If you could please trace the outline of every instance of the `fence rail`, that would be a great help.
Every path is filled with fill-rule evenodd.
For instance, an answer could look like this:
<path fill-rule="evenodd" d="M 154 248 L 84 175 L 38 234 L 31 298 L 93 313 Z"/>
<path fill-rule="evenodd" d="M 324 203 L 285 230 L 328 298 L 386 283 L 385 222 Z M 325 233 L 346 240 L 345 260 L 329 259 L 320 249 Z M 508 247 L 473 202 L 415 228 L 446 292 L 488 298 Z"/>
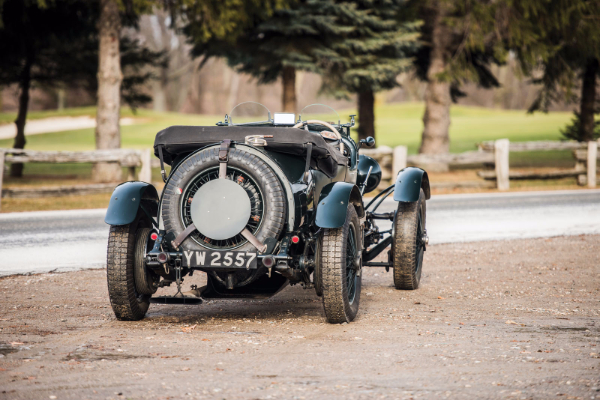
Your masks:
<path fill-rule="evenodd" d="M 600 142 L 593 141 L 588 143 L 556 141 L 511 142 L 507 139 L 494 140 L 477 144 L 478 150 L 454 154 L 426 155 L 407 155 L 407 150 L 405 146 L 398 146 L 394 148 L 383 146 L 373 149 L 361 149 L 361 153 L 375 158 L 380 164 L 382 168 L 382 179 L 387 180 L 393 178 L 397 172 L 408 165 L 425 167 L 433 165 L 458 166 L 478 165 L 493 166 L 494 170 L 479 171 L 478 176 L 488 181 L 492 180 L 496 181 L 496 187 L 500 190 L 509 190 L 511 180 L 538 179 L 555 179 L 567 177 L 577 177 L 578 185 L 596 186 L 597 174 L 597 167 L 600 154 L 597 150 Z M 572 150 L 575 161 L 575 168 L 544 172 L 530 172 L 510 171 L 509 158 L 509 152 L 546 151 L 552 150 Z M 445 182 L 435 186 L 442 188 L 465 187 L 465 182 L 460 183 Z M 473 187 L 489 187 L 482 182 L 470 182 Z"/>
<path fill-rule="evenodd" d="M 64 151 L 38 151 L 19 149 L 0 148 L 0 202 L 2 197 L 31 198 L 47 196 L 57 196 L 73 194 L 90 194 L 108 192 L 114 188 L 114 184 L 101 184 L 43 187 L 2 189 L 4 163 L 97 163 L 102 162 L 117 163 L 122 167 L 128 168 L 128 180 L 136 180 L 136 170 L 138 168 L 137 180 L 151 182 L 152 150 L 148 149 L 143 150 L 121 149 L 74 152 Z"/>
<path fill-rule="evenodd" d="M 532 141 L 528 142 L 510 142 L 509 152 L 543 151 L 558 150 L 566 150 L 587 149 L 588 145 L 584 142 L 568 141 Z M 495 141 L 485 141 L 477 145 L 480 150 L 493 152 L 495 147 Z"/>
<path fill-rule="evenodd" d="M 479 182 L 433 182 L 432 186 L 441 188 L 466 187 L 489 187 L 494 184 L 486 181 L 495 181 L 495 186 L 500 190 L 508 190 L 510 179 L 552 179 L 576 176 L 579 184 L 595 188 L 597 178 L 598 142 L 590 142 L 586 143 L 553 141 L 519 142 L 510 143 L 507 138 L 478 144 L 478 150 L 455 154 L 427 155 L 408 155 L 406 145 L 393 148 L 384 145 L 374 149 L 362 149 L 360 153 L 376 158 L 382 169 L 382 180 L 392 180 L 400 170 L 408 165 L 423 166 L 438 164 L 449 166 L 485 165 L 494 167 L 494 170 L 479 171 L 477 175 L 485 181 Z M 74 152 L 62 151 L 40 151 L 0 148 L 0 168 L 4 169 L 4 163 L 87 163 L 112 162 L 128 168 L 128 180 L 136 180 L 136 169 L 139 168 L 138 180 L 151 182 L 151 168 L 159 162 L 152 157 L 152 149 L 139 150 L 123 149 Z M 572 150 L 575 161 L 575 168 L 545 172 L 525 172 L 509 171 L 509 152 L 548 151 L 550 150 Z M 0 173 L 0 203 L 2 197 L 11 197 L 30 198 L 34 197 L 100 193 L 112 190 L 113 184 L 103 184 L 23 188 L 13 188 L 2 190 L 2 173 Z"/>

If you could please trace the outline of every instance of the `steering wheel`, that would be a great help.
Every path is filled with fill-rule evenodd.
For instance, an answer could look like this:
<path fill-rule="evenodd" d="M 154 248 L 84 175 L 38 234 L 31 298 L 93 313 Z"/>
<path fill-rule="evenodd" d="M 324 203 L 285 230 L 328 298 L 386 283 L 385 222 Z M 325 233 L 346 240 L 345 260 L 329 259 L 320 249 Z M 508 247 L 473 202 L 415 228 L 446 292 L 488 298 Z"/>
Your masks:
<path fill-rule="evenodd" d="M 305 125 L 310 124 L 316 124 L 324 126 L 330 130 L 334 135 L 336 140 L 340 140 L 339 147 L 343 155 L 344 153 L 344 146 L 342 141 L 342 137 L 338 130 L 330 124 L 324 121 L 316 120 L 309 120 L 301 122 L 300 122 L 295 125 L 294 124 L 294 128 L 299 128 Z"/>

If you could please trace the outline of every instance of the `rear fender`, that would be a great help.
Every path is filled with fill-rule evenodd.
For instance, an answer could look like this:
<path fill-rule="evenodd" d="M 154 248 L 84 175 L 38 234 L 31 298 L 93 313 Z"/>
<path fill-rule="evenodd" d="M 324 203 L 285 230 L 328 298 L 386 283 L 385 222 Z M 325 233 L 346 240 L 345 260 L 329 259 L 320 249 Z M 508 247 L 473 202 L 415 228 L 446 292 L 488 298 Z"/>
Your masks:
<path fill-rule="evenodd" d="M 149 217 L 155 218 L 158 213 L 158 205 L 159 197 L 156 189 L 150 184 L 138 181 L 132 182 L 126 182 L 116 187 L 111 197 L 107 212 L 105 218 L 105 222 L 110 225 L 126 225 L 132 223 L 135 219 L 142 205 Z"/>
<path fill-rule="evenodd" d="M 395 184 L 393 199 L 396 201 L 405 202 L 414 202 L 418 201 L 421 187 L 424 190 L 426 200 L 431 198 L 429 181 L 427 172 L 420 168 L 412 167 L 408 167 L 401 170 L 398 174 Z"/>
<path fill-rule="evenodd" d="M 357 186 L 351 183 L 343 182 L 335 182 L 327 185 L 321 191 L 318 204 L 316 210 L 316 216 L 315 223 L 318 227 L 331 229 L 343 226 L 346 221 L 346 210 L 349 203 L 353 204 L 356 209 L 359 218 L 364 217 L 365 213 L 361 194 Z"/>

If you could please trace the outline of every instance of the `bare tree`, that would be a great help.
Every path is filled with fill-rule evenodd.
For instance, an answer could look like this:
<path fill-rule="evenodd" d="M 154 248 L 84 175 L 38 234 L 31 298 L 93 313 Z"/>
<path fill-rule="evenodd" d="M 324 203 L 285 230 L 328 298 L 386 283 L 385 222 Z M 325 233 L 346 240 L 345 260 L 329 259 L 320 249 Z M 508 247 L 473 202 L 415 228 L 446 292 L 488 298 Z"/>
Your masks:
<path fill-rule="evenodd" d="M 419 153 L 432 154 L 441 154 L 449 152 L 449 135 L 451 98 L 450 93 L 450 83 L 439 79 L 439 75 L 446 70 L 449 56 L 447 41 L 448 33 L 442 21 L 444 14 L 444 8 L 440 5 L 433 10 L 432 25 L 430 62 L 427 72 L 427 86 L 425 94 L 425 110 L 423 118 L 424 128 Z"/>
<path fill-rule="evenodd" d="M 120 41 L 121 19 L 117 0 L 100 0 L 99 38 L 99 57 L 97 123 L 95 134 L 97 149 L 113 149 L 120 148 L 121 143 L 119 122 L 120 116 L 120 90 L 123 77 L 120 62 Z M 94 165 L 92 175 L 94 180 L 98 182 L 108 182 L 121 180 L 121 167 L 115 163 L 98 163 Z"/>

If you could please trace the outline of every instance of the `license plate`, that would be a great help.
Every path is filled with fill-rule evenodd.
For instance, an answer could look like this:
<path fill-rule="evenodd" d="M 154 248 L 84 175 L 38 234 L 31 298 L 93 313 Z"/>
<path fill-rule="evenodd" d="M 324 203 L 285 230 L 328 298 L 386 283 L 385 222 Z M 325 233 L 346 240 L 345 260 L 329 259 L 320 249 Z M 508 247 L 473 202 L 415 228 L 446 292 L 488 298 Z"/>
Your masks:
<path fill-rule="evenodd" d="M 257 252 L 226 251 L 183 251 L 182 264 L 185 267 L 227 268 L 256 269 L 257 267 Z"/>

